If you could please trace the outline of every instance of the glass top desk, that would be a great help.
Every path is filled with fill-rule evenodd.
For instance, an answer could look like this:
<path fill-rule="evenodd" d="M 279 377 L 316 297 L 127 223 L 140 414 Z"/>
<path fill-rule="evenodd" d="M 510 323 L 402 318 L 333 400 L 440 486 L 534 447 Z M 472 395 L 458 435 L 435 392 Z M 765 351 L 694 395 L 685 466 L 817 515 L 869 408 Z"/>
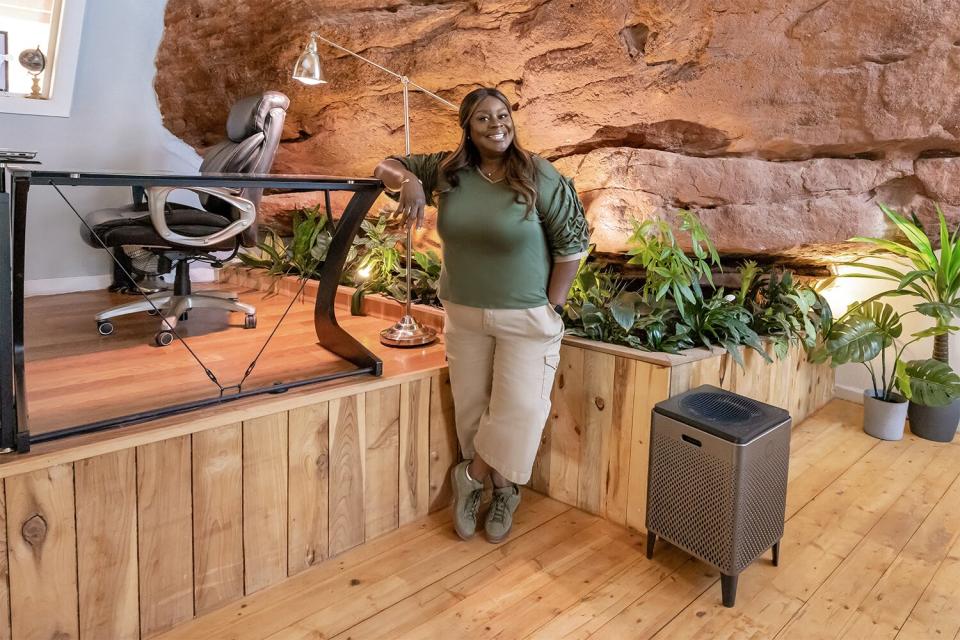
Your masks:
<path fill-rule="evenodd" d="M 0 244 L 0 394 L 0 449 L 23 452 L 41 438 L 30 436 L 25 386 L 24 341 L 24 259 L 28 197 L 31 188 L 53 186 L 121 186 L 145 188 L 157 186 L 179 187 L 280 188 L 290 191 L 325 191 L 347 191 L 354 193 L 337 222 L 326 259 L 319 271 L 318 293 L 314 308 L 314 326 L 319 346 L 355 365 L 355 369 L 249 390 L 234 388 L 232 393 L 201 400 L 76 426 L 43 436 L 43 440 L 97 431 L 148 420 L 264 393 L 271 393 L 328 380 L 367 374 L 382 375 L 382 361 L 339 325 L 335 316 L 334 305 L 337 289 L 348 252 L 364 218 L 383 188 L 379 180 L 371 178 L 352 178 L 315 175 L 188 173 L 128 171 L 66 171 L 32 170 L 29 166 L 11 166 L 6 168 L 9 181 L 7 192 L 0 191 L 0 230 L 5 236 Z"/>

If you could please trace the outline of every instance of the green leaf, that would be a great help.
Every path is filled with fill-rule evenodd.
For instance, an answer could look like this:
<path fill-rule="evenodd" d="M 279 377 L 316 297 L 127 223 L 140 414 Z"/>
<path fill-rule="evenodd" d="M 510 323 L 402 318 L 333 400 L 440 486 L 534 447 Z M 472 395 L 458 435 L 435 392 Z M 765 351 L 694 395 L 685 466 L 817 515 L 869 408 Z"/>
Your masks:
<path fill-rule="evenodd" d="M 933 359 L 908 361 L 904 366 L 904 376 L 907 380 L 907 390 L 903 386 L 898 372 L 898 384 L 907 397 L 919 404 L 927 406 L 946 406 L 960 396 L 960 377 L 945 363 Z"/>
<path fill-rule="evenodd" d="M 938 325 L 912 334 L 913 337 L 920 338 L 933 337 L 960 331 L 960 327 L 945 325 Z"/>
<path fill-rule="evenodd" d="M 955 317 L 960 317 L 960 305 L 952 304 L 948 304 L 940 302 L 926 302 L 915 305 L 917 311 L 924 315 L 935 318 L 943 322 L 948 322 Z"/>
<path fill-rule="evenodd" d="M 873 320 L 865 317 L 853 316 L 843 323 L 835 324 L 830 336 L 826 342 L 826 349 L 830 356 L 834 366 L 850 362 L 861 363 L 868 362 L 880 354 L 885 345 L 884 336 Z"/>
<path fill-rule="evenodd" d="M 626 294 L 615 298 L 610 306 L 610 312 L 617 324 L 625 331 L 629 331 L 633 326 L 636 314 L 635 307 L 635 300 Z"/>

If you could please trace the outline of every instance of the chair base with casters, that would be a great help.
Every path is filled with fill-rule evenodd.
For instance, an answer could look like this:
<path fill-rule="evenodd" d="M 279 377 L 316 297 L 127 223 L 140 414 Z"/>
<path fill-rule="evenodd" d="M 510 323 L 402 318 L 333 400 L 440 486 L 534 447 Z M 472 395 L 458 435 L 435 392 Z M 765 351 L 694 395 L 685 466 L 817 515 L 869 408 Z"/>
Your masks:
<path fill-rule="evenodd" d="M 216 309 L 232 312 L 244 312 L 244 329 L 256 328 L 256 307 L 239 301 L 239 295 L 234 292 L 211 291 L 193 292 L 189 278 L 189 264 L 192 260 L 186 255 L 182 255 L 176 262 L 176 273 L 173 291 L 166 290 L 145 295 L 142 299 L 110 308 L 95 315 L 98 332 L 104 336 L 112 334 L 114 330 L 112 319 L 121 316 L 144 312 L 153 315 L 163 315 L 160 328 L 153 338 L 157 346 L 166 346 L 172 343 L 175 337 L 173 331 L 177 326 L 178 321 L 185 320 L 189 311 L 195 309 Z"/>

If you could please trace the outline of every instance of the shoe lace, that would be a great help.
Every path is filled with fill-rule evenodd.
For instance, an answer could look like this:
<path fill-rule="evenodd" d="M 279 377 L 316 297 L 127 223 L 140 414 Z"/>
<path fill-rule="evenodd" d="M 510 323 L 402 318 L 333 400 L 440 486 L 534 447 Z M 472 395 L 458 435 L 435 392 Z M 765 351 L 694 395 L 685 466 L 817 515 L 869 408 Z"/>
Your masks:
<path fill-rule="evenodd" d="M 491 507 L 491 519 L 497 522 L 505 522 L 507 511 L 507 496 L 505 492 L 495 491 Z"/>
<path fill-rule="evenodd" d="M 482 490 L 476 490 L 471 492 L 468 501 L 465 505 L 465 514 L 471 517 L 475 522 L 476 520 L 480 501 L 482 497 Z"/>

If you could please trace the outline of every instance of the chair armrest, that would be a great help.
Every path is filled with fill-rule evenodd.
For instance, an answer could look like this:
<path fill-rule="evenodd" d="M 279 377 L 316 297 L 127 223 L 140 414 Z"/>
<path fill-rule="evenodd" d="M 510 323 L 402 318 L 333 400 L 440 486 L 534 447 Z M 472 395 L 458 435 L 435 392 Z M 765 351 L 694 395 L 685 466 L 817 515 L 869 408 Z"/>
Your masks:
<path fill-rule="evenodd" d="M 164 187 L 151 187 L 147 189 L 149 210 L 151 221 L 160 236 L 169 242 L 186 246 L 201 247 L 212 246 L 241 233 L 256 222 L 256 206 L 252 201 L 235 195 L 228 189 L 207 187 Z M 221 199 L 240 211 L 240 217 L 222 229 L 205 236 L 184 236 L 170 230 L 166 222 L 165 209 L 169 194 L 179 188 L 216 197 Z"/>

